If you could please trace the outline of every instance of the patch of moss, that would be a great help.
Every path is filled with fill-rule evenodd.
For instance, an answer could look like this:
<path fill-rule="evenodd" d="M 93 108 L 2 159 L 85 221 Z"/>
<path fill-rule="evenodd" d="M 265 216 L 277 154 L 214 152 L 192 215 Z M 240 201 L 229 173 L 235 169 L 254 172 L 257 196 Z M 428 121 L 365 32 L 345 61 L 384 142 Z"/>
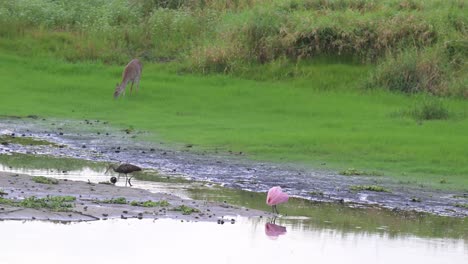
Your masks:
<path fill-rule="evenodd" d="M 361 191 L 365 190 L 366 191 L 383 192 L 390 192 L 389 190 L 381 186 L 375 185 L 355 185 L 350 187 L 350 190 L 355 191 Z"/>
<path fill-rule="evenodd" d="M 177 211 L 181 211 L 183 215 L 191 215 L 189 214 L 200 212 L 200 210 L 185 205 L 181 205 L 181 206 L 176 207 L 171 210 Z"/>
<path fill-rule="evenodd" d="M 97 200 L 95 201 L 99 203 L 116 204 L 127 204 L 127 201 L 125 197 L 117 197 L 119 198 L 114 198 L 106 200 Z"/>
<path fill-rule="evenodd" d="M 361 171 L 357 169 L 353 168 L 349 168 L 345 170 L 339 172 L 340 175 L 349 176 L 383 176 L 384 174 L 380 172 L 374 171 L 369 172 L 365 171 Z"/>
<path fill-rule="evenodd" d="M 133 206 L 151 207 L 166 207 L 170 205 L 168 201 L 164 200 L 162 200 L 157 202 L 149 200 L 144 202 L 133 201 L 129 204 Z"/>
<path fill-rule="evenodd" d="M 33 196 L 25 199 L 19 202 L 18 205 L 22 207 L 31 208 L 45 208 L 50 209 L 54 211 L 65 211 L 72 206 L 68 203 L 64 204 L 63 202 L 57 201 L 52 201 L 45 198 L 37 198 Z"/>
<path fill-rule="evenodd" d="M 462 204 L 459 203 L 454 205 L 456 207 L 468 209 L 468 204 L 466 203 Z"/>
<path fill-rule="evenodd" d="M 0 137 L 0 141 L 2 145 L 14 144 L 27 145 L 35 145 L 58 146 L 57 144 L 44 140 L 31 137 L 22 136 L 2 135 Z"/>
<path fill-rule="evenodd" d="M 35 176 L 37 177 L 33 177 L 32 180 L 37 183 L 46 184 L 58 184 L 58 180 L 53 178 L 42 176 Z"/>
<path fill-rule="evenodd" d="M 51 196 L 44 198 L 39 198 L 32 196 L 19 201 L 15 201 L 11 200 L 7 201 L 3 201 L 10 205 L 22 207 L 38 209 L 43 208 L 48 209 L 52 211 L 70 211 L 74 206 L 73 202 L 77 199 L 72 196 Z M 3 199 L 6 200 L 8 199 Z"/>
<path fill-rule="evenodd" d="M 0 197 L 0 204 L 9 205 L 14 205 L 15 203 L 13 200 L 4 198 L 2 197 Z"/>

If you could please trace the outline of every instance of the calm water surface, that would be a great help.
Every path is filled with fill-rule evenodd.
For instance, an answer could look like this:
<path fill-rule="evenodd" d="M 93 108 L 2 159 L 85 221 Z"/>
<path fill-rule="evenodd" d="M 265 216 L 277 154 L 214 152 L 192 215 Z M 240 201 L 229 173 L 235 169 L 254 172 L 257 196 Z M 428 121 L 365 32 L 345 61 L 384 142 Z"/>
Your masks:
<path fill-rule="evenodd" d="M 389 236 L 384 233 L 343 232 L 332 229 L 315 228 L 309 225 L 302 219 L 277 219 L 275 224 L 269 223 L 267 219 L 257 219 L 237 218 L 235 225 L 228 222 L 222 225 L 215 222 L 183 222 L 168 219 L 150 220 L 113 220 L 65 224 L 33 221 L 0 221 L 0 227 L 2 231 L 0 263 L 4 264 L 23 263 L 218 263 L 387 263 L 415 263 L 466 264 L 468 259 L 468 244 L 462 239 L 442 239 L 420 238 L 413 236 Z"/>

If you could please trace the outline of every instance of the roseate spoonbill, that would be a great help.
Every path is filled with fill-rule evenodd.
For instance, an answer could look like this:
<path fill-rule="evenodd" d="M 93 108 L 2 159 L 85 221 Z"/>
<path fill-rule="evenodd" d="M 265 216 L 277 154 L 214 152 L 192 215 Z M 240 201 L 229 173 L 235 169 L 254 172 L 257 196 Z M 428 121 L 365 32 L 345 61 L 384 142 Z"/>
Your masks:
<path fill-rule="evenodd" d="M 274 214 L 275 212 L 279 215 L 276 205 L 287 202 L 289 198 L 288 194 L 283 192 L 281 188 L 282 187 L 276 186 L 271 188 L 270 188 L 268 192 L 266 201 L 267 205 L 272 206 L 272 210 Z"/>
<path fill-rule="evenodd" d="M 125 174 L 126 178 L 126 186 L 128 181 L 128 183 L 131 187 L 132 185 L 131 183 L 132 175 L 129 179 L 127 176 L 128 173 L 132 173 L 136 171 L 140 171 L 143 170 L 139 167 L 138 166 L 126 163 L 125 163 L 118 166 L 113 164 L 110 164 L 107 168 L 106 173 L 111 169 L 120 174 L 121 173 Z"/>

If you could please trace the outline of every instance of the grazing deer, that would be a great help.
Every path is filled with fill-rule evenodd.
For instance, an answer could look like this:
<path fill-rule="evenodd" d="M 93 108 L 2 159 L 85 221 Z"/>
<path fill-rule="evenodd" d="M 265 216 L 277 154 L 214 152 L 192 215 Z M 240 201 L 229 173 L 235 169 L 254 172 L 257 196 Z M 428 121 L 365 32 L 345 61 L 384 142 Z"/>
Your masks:
<path fill-rule="evenodd" d="M 129 81 L 131 81 L 132 82 L 130 90 L 130 94 L 132 93 L 133 85 L 136 81 L 136 91 L 138 91 L 140 78 L 141 78 L 142 66 L 141 62 L 137 59 L 133 59 L 128 63 L 123 72 L 122 77 L 122 81 L 120 85 L 117 83 L 114 94 L 114 98 L 118 98 L 122 93 L 123 92 L 125 96 L 125 93 L 126 87 Z"/>

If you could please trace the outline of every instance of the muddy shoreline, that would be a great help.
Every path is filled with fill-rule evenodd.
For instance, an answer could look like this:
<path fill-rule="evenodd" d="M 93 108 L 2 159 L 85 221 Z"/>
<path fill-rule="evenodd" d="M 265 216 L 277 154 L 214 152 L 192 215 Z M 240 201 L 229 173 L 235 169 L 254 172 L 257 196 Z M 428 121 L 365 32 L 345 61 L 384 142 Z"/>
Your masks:
<path fill-rule="evenodd" d="M 290 195 L 314 201 L 334 202 L 370 205 L 396 210 L 403 210 L 423 212 L 445 216 L 468 217 L 468 209 L 455 205 L 466 203 L 466 193 L 462 191 L 435 190 L 428 187 L 400 183 L 386 177 L 352 176 L 344 176 L 328 171 L 311 170 L 292 164 L 279 164 L 249 161 L 243 153 L 230 153 L 220 154 L 215 150 L 210 152 L 198 151 L 189 144 L 169 147 L 163 142 L 157 144 L 144 141 L 145 132 L 114 129 L 109 124 L 96 120 L 68 121 L 34 118 L 0 119 L 0 134 L 7 134 L 19 137 L 31 137 L 53 142 L 53 145 L 26 145 L 16 144 L 0 145 L 0 154 L 21 153 L 36 155 L 49 155 L 59 157 L 69 157 L 100 162 L 129 162 L 147 169 L 155 170 L 164 175 L 184 177 L 199 181 L 208 181 L 232 188 L 258 192 L 266 192 L 270 186 L 280 185 Z M 389 190 L 389 192 L 353 191 L 349 188 L 356 185 L 379 185 Z"/>
<path fill-rule="evenodd" d="M 220 203 L 184 199 L 168 193 L 155 193 L 136 188 L 116 186 L 111 184 L 94 183 L 81 181 L 59 180 L 57 184 L 49 184 L 37 183 L 32 180 L 32 176 L 21 174 L 0 172 L 0 184 L 4 193 L 3 198 L 19 201 L 32 196 L 39 198 L 62 196 L 71 196 L 77 199 L 72 203 L 73 207 L 66 211 L 61 212 L 42 208 L 30 208 L 0 204 L 0 220 L 41 220 L 70 222 L 77 221 L 86 221 L 116 219 L 148 218 L 152 219 L 165 218 L 179 219 L 183 221 L 221 221 L 231 223 L 231 219 L 238 216 L 249 217 L 266 217 L 271 215 L 266 212 Z M 150 207 L 136 206 L 131 205 L 130 201 L 144 202 L 149 201 L 157 202 L 167 201 L 170 205 Z M 187 214 L 174 210 L 182 205 L 200 211 Z M 102 201 L 120 198 L 124 197 L 128 202 L 123 204 L 106 203 Z"/>

